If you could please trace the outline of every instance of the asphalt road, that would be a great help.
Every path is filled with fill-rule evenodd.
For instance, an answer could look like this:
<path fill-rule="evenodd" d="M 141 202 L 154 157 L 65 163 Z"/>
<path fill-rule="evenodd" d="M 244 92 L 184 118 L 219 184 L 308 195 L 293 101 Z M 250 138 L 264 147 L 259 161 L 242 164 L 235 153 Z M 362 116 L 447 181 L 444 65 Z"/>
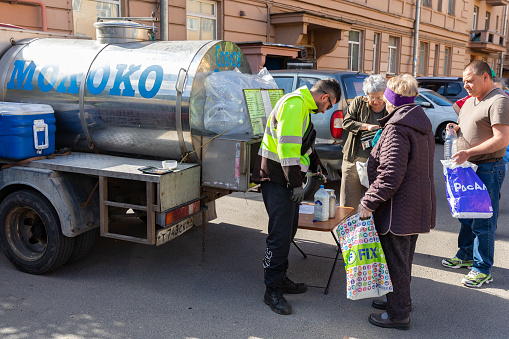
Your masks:
<path fill-rule="evenodd" d="M 411 331 L 403 331 L 374 327 L 366 321 L 369 313 L 378 311 L 370 307 L 371 300 L 346 300 L 345 278 L 342 262 L 338 266 L 328 295 L 323 295 L 323 288 L 311 287 L 306 294 L 287 296 L 294 310 L 293 315 L 283 316 L 274 313 L 262 302 L 264 289 L 262 266 L 267 219 L 260 193 L 236 194 L 218 200 L 218 218 L 210 223 L 206 231 L 205 257 L 202 253 L 202 228 L 195 228 L 162 247 L 153 247 L 103 238 L 99 238 L 91 253 L 84 259 L 41 277 L 19 272 L 0 254 L 0 338 L 302 338 L 507 338 L 509 305 L 509 183 L 504 183 L 495 252 L 494 282 L 480 289 L 468 289 L 459 282 L 469 271 L 442 268 L 440 258 L 455 255 L 459 222 L 451 217 L 446 200 L 441 166 L 438 161 L 442 154 L 442 146 L 437 144 L 435 167 L 435 181 L 438 205 L 436 230 L 419 237 L 414 261 L 412 285 L 413 308 Z M 302 281 L 315 286 L 325 286 L 333 259 L 311 256 L 305 260 L 293 246 L 290 255 L 289 276 L 296 281 Z M 327 257 L 334 256 L 336 248 L 330 234 L 299 230 L 296 239 L 306 252 Z"/>

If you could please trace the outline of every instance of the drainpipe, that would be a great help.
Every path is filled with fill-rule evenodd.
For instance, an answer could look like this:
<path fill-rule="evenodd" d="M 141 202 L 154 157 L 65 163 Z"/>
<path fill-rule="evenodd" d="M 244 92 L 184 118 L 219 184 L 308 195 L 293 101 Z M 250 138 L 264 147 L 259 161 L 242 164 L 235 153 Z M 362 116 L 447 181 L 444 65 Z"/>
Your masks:
<path fill-rule="evenodd" d="M 414 39 L 413 54 L 413 58 L 412 73 L 415 78 L 417 74 L 417 73 L 418 51 L 419 53 L 419 30 L 420 20 L 421 4 L 421 0 L 417 0 L 416 5 L 416 9 L 414 27 Z"/>
<path fill-rule="evenodd" d="M 47 31 L 47 18 L 46 5 L 40 0 L 14 0 L 8 1 L 4 0 L 0 0 L 0 1 L 7 2 L 12 3 L 10 4 L 17 3 L 25 3 L 39 5 L 41 8 L 42 31 L 45 32 Z"/>
<path fill-rule="evenodd" d="M 270 18 L 270 9 L 271 5 L 267 3 L 266 5 L 267 11 L 267 21 L 266 38 L 266 42 L 270 42 L 270 33 L 271 35 L 270 28 L 271 23 Z"/>
<path fill-rule="evenodd" d="M 160 17 L 161 15 L 160 22 L 160 33 L 161 31 L 160 37 L 161 41 L 168 41 L 169 37 L 169 4 L 168 0 L 161 0 L 160 3 Z"/>
<path fill-rule="evenodd" d="M 504 40 L 507 46 L 507 39 L 506 35 L 507 31 L 506 32 L 507 26 L 508 7 L 508 5 L 505 6 L 504 21 L 503 34 Z M 504 52 L 501 52 L 500 57 L 500 73 L 499 77 L 503 78 L 503 74 L 504 56 Z"/>

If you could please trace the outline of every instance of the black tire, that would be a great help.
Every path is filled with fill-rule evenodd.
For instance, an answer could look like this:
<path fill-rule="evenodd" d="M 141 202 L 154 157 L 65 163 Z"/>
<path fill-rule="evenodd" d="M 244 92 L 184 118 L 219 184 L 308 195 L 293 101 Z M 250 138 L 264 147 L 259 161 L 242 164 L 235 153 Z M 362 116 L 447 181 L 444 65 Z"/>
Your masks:
<path fill-rule="evenodd" d="M 302 186 L 304 190 L 304 199 L 307 200 L 314 200 L 314 195 L 318 189 L 319 189 L 321 184 L 324 184 L 321 180 L 316 177 L 310 176 L 306 176 L 305 178 Z"/>
<path fill-rule="evenodd" d="M 10 262 L 20 271 L 33 274 L 43 274 L 55 269 L 67 262 L 73 250 L 74 238 L 65 237 L 62 233 L 58 215 L 49 201 L 39 193 L 31 190 L 21 190 L 7 196 L 0 205 L 0 241 L 2 249 Z"/>
<path fill-rule="evenodd" d="M 440 125 L 437 131 L 436 137 L 438 138 L 438 142 L 442 144 L 446 143 L 445 142 L 445 132 L 447 124 L 448 123 L 443 123 L 445 124 Z"/>
<path fill-rule="evenodd" d="M 89 253 L 92 248 L 99 233 L 99 228 L 96 228 L 80 234 L 74 238 L 74 244 L 72 253 L 67 262 L 69 264 L 77 261 L 85 257 Z"/>

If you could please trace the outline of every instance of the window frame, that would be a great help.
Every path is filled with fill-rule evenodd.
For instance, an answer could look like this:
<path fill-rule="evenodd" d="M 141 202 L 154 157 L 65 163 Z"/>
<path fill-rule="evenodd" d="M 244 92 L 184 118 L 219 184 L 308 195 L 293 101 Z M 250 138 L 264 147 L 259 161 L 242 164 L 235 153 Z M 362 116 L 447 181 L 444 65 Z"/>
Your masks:
<path fill-rule="evenodd" d="M 445 47 L 444 50 L 444 64 L 443 76 L 445 77 L 449 76 L 450 72 L 450 68 L 452 55 L 452 47 Z"/>
<path fill-rule="evenodd" d="M 78 13 L 81 13 L 82 9 L 86 10 L 90 8 L 83 4 L 84 0 L 71 0 L 71 5 L 73 13 L 73 34 L 80 36 L 85 36 L 89 37 L 96 38 L 96 35 L 94 27 L 90 32 L 86 23 L 86 22 L 90 22 L 91 17 L 95 23 L 98 17 L 122 17 L 123 11 L 123 4 L 122 0 L 86 0 L 84 1 L 88 3 L 95 4 L 95 16 L 89 16 L 87 11 L 86 16 L 82 16 Z M 112 5 L 117 7 L 117 15 L 101 16 L 100 11 L 104 11 L 104 8 L 97 10 L 98 4 L 101 4 L 101 8 L 105 4 Z M 81 29 L 84 29 L 83 33 L 81 33 Z"/>
<path fill-rule="evenodd" d="M 486 11 L 485 18 L 485 30 L 489 30 L 491 18 L 491 13 L 488 11 Z"/>
<path fill-rule="evenodd" d="M 215 21 L 215 27 L 213 33 L 213 40 L 218 39 L 218 22 L 219 24 L 218 12 L 219 6 L 218 1 L 204 0 L 190 0 L 193 1 L 203 3 L 207 3 L 213 5 L 215 15 L 213 15 L 189 11 L 187 7 L 187 0 L 186 1 L 186 36 L 188 29 L 188 19 L 190 18 L 207 19 Z M 198 20 L 198 29 L 200 36 L 200 40 L 202 35 L 201 24 L 201 20 Z M 186 38 L 189 40 L 189 37 Z"/>
<path fill-rule="evenodd" d="M 420 42 L 419 51 L 419 58 L 418 73 L 423 76 L 426 76 L 428 72 L 429 56 L 429 43 L 425 42 Z M 424 47 L 424 50 L 421 48 Z M 422 67 L 422 72 L 421 70 Z"/>
<path fill-rule="evenodd" d="M 440 53 L 441 45 L 437 44 L 435 44 L 435 51 L 434 60 L 433 75 L 434 77 L 438 76 L 439 67 L 440 63 Z"/>
<path fill-rule="evenodd" d="M 362 71 L 361 63 L 362 57 L 361 52 L 362 48 L 362 31 L 352 30 L 350 30 L 349 33 L 348 47 L 347 64 L 348 62 L 347 68 L 349 71 L 360 72 Z M 354 46 L 357 46 L 358 49 L 356 67 L 357 65 L 357 69 L 353 69 L 353 56 Z M 350 35 L 351 31 L 352 32 L 358 33 L 358 41 L 355 41 L 351 40 Z"/>
<path fill-rule="evenodd" d="M 448 0 L 448 14 L 451 15 L 455 15 L 455 6 L 456 0 Z"/>
<path fill-rule="evenodd" d="M 473 16 L 472 30 L 477 30 L 478 24 L 479 11 L 479 7 L 474 5 Z"/>
<path fill-rule="evenodd" d="M 373 44 L 373 57 L 372 68 L 372 72 L 376 74 L 380 73 L 380 53 L 381 47 L 380 49 L 381 43 L 381 33 L 377 32 L 374 33 Z"/>
<path fill-rule="evenodd" d="M 398 66 L 399 54 L 398 56 L 399 50 L 399 44 L 400 38 L 395 36 L 389 36 L 388 49 L 388 61 L 387 74 L 398 74 Z M 391 38 L 395 38 L 395 46 L 391 46 L 390 42 Z M 394 71 L 391 67 L 392 61 L 392 57 L 394 57 Z"/>

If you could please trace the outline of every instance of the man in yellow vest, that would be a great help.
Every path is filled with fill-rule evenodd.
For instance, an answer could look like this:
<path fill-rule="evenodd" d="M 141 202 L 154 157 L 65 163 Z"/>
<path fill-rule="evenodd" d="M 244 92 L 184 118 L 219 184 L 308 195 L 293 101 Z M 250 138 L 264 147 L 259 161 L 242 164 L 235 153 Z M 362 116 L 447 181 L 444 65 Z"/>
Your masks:
<path fill-rule="evenodd" d="M 286 276 L 289 249 L 297 230 L 299 206 L 304 197 L 304 192 L 302 186 L 306 171 L 317 172 L 320 161 L 313 148 L 316 133 L 310 118 L 310 113 L 322 113 L 331 108 L 339 100 L 341 93 L 340 85 L 337 80 L 330 78 L 318 81 L 310 90 L 304 86 L 286 95 L 278 101 L 269 117 L 253 174 L 252 181 L 261 183 L 262 194 L 265 206 L 269 217 L 265 256 L 263 261 L 266 290 L 263 301 L 276 313 L 286 315 L 292 312 L 291 307 L 283 296 L 283 293 L 299 294 L 308 290 L 305 283 L 295 283 Z"/>

